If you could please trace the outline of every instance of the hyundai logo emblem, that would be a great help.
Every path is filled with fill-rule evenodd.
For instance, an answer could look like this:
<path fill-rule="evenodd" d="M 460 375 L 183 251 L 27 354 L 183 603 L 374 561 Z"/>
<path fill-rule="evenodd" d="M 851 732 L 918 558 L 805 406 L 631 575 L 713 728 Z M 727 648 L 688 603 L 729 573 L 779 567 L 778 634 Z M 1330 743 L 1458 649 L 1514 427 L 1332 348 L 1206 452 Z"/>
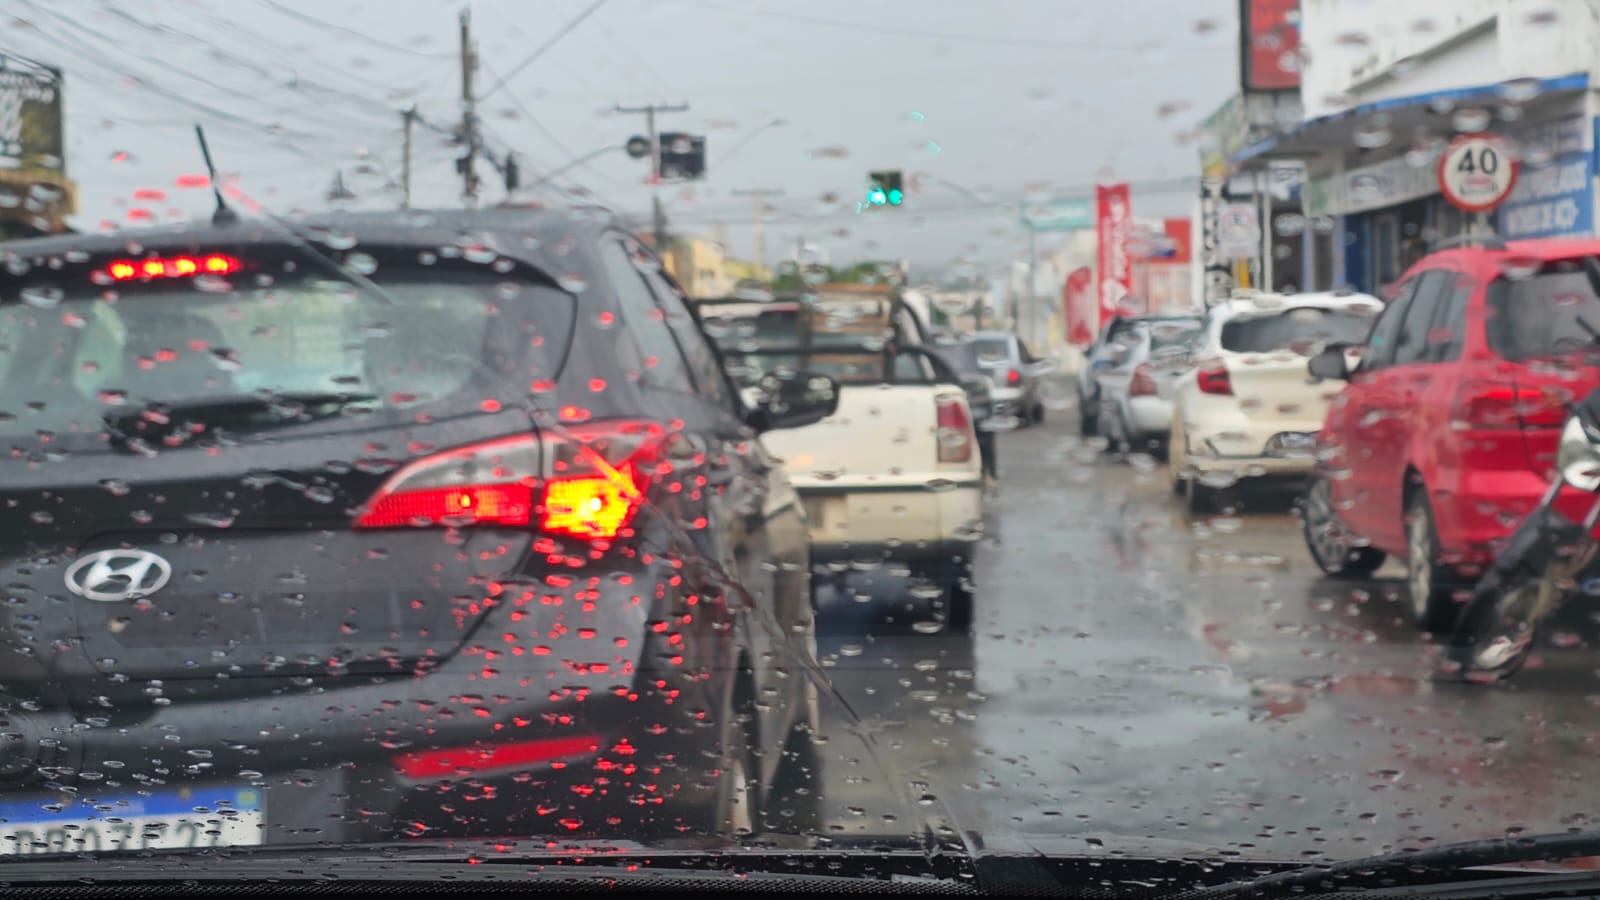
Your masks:
<path fill-rule="evenodd" d="M 102 602 L 116 602 L 148 596 L 166 585 L 172 576 L 171 564 L 160 556 L 147 551 L 130 549 L 113 549 L 96 552 L 79 558 L 66 571 L 64 580 L 69 591 L 87 599 Z"/>

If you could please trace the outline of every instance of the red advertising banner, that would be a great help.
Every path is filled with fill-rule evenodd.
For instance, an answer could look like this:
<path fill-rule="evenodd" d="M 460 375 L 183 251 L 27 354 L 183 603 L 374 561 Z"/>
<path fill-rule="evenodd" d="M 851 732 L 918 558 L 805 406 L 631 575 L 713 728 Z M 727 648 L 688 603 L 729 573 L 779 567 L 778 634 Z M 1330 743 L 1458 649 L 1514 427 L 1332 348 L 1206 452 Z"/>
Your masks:
<path fill-rule="evenodd" d="M 1096 193 L 1097 266 L 1099 282 L 1099 321 L 1106 322 L 1117 315 L 1119 305 L 1132 289 L 1132 260 L 1128 247 L 1133 229 L 1130 188 L 1126 183 L 1109 186 L 1097 186 Z"/>
<path fill-rule="evenodd" d="M 1300 87 L 1300 35 L 1298 21 L 1299 0 L 1240 0 L 1242 88 L 1246 91 L 1294 90 Z"/>
<path fill-rule="evenodd" d="M 1071 272 L 1064 281 L 1063 300 L 1067 344 L 1084 348 L 1093 343 L 1101 325 L 1098 304 L 1095 296 L 1092 269 L 1081 267 Z"/>
<path fill-rule="evenodd" d="M 1163 231 L 1172 249 L 1171 254 L 1164 257 L 1166 261 L 1176 263 L 1187 263 L 1191 261 L 1192 248 L 1192 226 L 1190 218 L 1165 218 L 1163 222 Z"/>

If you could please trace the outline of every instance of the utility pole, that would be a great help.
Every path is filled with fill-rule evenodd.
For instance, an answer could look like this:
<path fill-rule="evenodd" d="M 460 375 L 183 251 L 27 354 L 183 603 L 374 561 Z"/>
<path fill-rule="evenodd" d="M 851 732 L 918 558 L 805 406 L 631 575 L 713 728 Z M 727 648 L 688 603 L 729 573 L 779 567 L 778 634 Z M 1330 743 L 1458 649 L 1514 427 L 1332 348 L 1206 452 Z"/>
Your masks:
<path fill-rule="evenodd" d="M 402 111 L 403 129 L 403 138 L 401 184 L 402 194 L 401 209 L 409 209 L 411 200 L 412 153 L 414 124 L 417 118 L 417 110 L 415 104 L 409 109 Z"/>
<path fill-rule="evenodd" d="M 625 107 L 619 104 L 614 106 L 614 112 L 628 114 L 643 113 L 646 117 L 647 131 L 651 149 L 651 180 L 652 192 L 653 232 L 658 254 L 665 255 L 667 242 L 665 213 L 659 198 L 660 174 L 660 143 L 656 120 L 657 113 L 684 112 L 689 110 L 688 103 L 672 104 L 661 103 L 634 107 Z"/>
<path fill-rule="evenodd" d="M 764 209 L 766 199 L 784 196 L 786 191 L 780 189 L 736 189 L 731 193 L 736 196 L 748 196 L 753 198 L 754 208 L 753 231 L 754 260 L 758 269 L 765 268 Z"/>
<path fill-rule="evenodd" d="M 477 63 L 476 54 L 470 32 L 470 11 L 465 9 L 460 13 L 460 47 L 463 114 L 462 135 L 466 150 L 461 166 L 464 183 L 463 195 L 467 206 L 474 206 L 477 198 L 477 180 L 475 164 L 479 148 L 473 84 L 473 78 Z"/>

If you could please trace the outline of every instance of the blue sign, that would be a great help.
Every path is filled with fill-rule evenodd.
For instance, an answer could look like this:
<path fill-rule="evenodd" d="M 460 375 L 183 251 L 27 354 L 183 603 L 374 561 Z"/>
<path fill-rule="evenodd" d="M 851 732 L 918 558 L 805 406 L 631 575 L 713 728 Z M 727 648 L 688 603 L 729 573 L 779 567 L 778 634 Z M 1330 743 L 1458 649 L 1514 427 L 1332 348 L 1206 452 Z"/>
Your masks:
<path fill-rule="evenodd" d="M 1498 229 L 1500 237 L 1509 240 L 1564 236 L 1594 236 L 1593 155 L 1586 151 L 1557 156 L 1546 165 L 1522 167 L 1515 190 L 1498 210 Z"/>

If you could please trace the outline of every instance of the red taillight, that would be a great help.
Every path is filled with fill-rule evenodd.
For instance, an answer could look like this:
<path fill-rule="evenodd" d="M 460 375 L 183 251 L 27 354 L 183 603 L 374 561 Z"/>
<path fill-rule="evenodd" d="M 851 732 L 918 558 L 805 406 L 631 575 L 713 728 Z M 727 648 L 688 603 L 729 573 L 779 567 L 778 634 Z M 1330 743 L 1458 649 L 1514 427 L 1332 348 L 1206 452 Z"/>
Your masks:
<path fill-rule="evenodd" d="M 1011 368 L 1007 374 L 1007 382 L 1008 386 L 1016 386 L 1020 384 L 1022 379 L 1019 369 Z"/>
<path fill-rule="evenodd" d="M 599 739 L 593 736 L 579 735 L 538 740 L 477 745 L 466 747 L 402 754 L 393 758 L 394 768 L 403 776 L 413 779 L 440 778 L 454 776 L 481 775 L 495 772 L 531 768 L 561 760 L 593 755 L 599 752 Z"/>
<path fill-rule="evenodd" d="M 418 460 L 401 469 L 376 492 L 354 523 L 355 528 L 373 528 L 487 525 L 536 528 L 541 532 L 590 539 L 610 539 L 624 534 L 644 500 L 648 480 L 657 470 L 666 432 L 657 422 L 608 421 L 569 427 L 564 434 L 542 439 L 524 435 L 471 445 Z"/>
<path fill-rule="evenodd" d="M 1536 428 L 1560 428 L 1568 415 L 1565 405 L 1556 398 L 1537 388 L 1519 388 L 1514 383 L 1465 383 L 1457 391 L 1453 408 L 1452 426 L 1459 429 Z"/>
<path fill-rule="evenodd" d="M 962 398 L 945 396 L 937 398 L 937 420 L 936 439 L 938 446 L 938 462 L 943 463 L 970 462 L 976 437 L 966 403 Z"/>
<path fill-rule="evenodd" d="M 1229 395 L 1233 394 L 1229 372 L 1225 365 L 1219 361 L 1212 361 L 1201 365 L 1196 374 L 1198 388 L 1203 393 L 1218 395 Z"/>
<path fill-rule="evenodd" d="M 210 254 L 199 256 L 153 257 L 141 259 L 128 259 L 111 261 L 104 270 L 104 277 L 114 281 L 191 277 L 203 274 L 222 275 L 234 273 L 242 269 L 242 263 L 238 258 L 223 254 Z"/>
<path fill-rule="evenodd" d="M 1151 374 L 1148 364 L 1142 364 L 1135 368 L 1130 380 L 1129 391 L 1130 396 L 1153 396 L 1158 393 L 1156 384 Z"/>

